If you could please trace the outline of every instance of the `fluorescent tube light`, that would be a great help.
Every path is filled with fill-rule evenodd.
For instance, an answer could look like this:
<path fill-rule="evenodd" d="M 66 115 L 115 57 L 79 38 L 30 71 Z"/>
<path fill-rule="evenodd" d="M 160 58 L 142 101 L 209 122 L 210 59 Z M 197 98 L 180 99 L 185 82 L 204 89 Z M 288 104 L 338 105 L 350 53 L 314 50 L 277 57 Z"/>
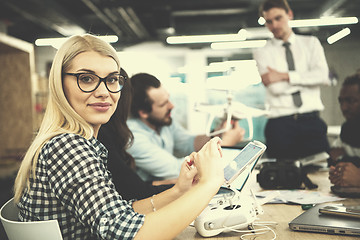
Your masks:
<path fill-rule="evenodd" d="M 257 48 L 265 46 L 266 42 L 266 40 L 251 40 L 247 41 L 231 42 L 226 42 L 212 43 L 211 46 L 212 49 L 225 49 L 244 48 Z"/>
<path fill-rule="evenodd" d="M 239 67 L 255 65 L 256 67 L 256 61 L 254 60 L 228 60 L 230 61 L 217 62 L 213 62 L 208 65 L 213 67 L 218 66 L 226 67 L 228 70 L 231 67 Z"/>
<path fill-rule="evenodd" d="M 350 34 L 351 32 L 349 28 L 345 28 L 340 31 L 334 34 L 327 38 L 327 42 L 330 44 L 332 44 L 341 39 Z"/>
<path fill-rule="evenodd" d="M 244 28 L 239 30 L 238 34 L 241 34 L 247 38 L 245 39 L 259 39 L 272 38 L 273 36 L 272 32 L 271 32 L 265 27 L 255 27 L 253 28 Z"/>
<path fill-rule="evenodd" d="M 302 27 L 321 26 L 340 25 L 353 24 L 357 24 L 358 22 L 358 18 L 356 17 L 343 17 L 339 18 L 325 17 L 327 18 L 314 19 L 294 20 L 289 21 L 289 25 L 292 27 Z"/>
<path fill-rule="evenodd" d="M 226 34 L 206 35 L 200 35 L 180 36 L 171 36 L 166 39 L 167 44 L 178 44 L 199 43 L 219 42 L 232 41 L 241 41 L 246 39 L 245 35 L 238 33 L 240 34 Z"/>
<path fill-rule="evenodd" d="M 323 17 L 325 18 L 313 19 L 293 20 L 289 20 L 289 25 L 292 27 L 304 27 L 321 26 L 340 25 L 353 24 L 357 24 L 358 22 L 358 18 L 356 17 L 337 17 L 339 18 L 331 17 Z M 264 25 L 266 21 L 263 17 L 258 18 L 258 22 L 260 25 Z"/>
<path fill-rule="evenodd" d="M 55 48 L 59 48 L 59 46 L 69 38 L 44 38 L 38 39 L 35 41 L 35 45 L 38 46 L 52 46 Z M 109 43 L 113 43 L 118 41 L 118 37 L 115 35 L 110 35 L 106 36 L 96 36 L 99 38 Z"/>
<path fill-rule="evenodd" d="M 36 39 L 35 41 L 35 45 L 38 46 L 49 46 L 56 45 L 60 44 L 66 40 L 68 38 L 43 38 L 39 39 Z"/>

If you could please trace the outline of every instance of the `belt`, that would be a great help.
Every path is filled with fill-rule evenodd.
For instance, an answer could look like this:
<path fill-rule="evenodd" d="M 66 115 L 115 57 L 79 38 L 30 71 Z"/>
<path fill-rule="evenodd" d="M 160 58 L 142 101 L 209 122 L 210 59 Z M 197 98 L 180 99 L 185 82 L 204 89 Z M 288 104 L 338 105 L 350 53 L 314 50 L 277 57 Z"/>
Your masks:
<path fill-rule="evenodd" d="M 314 112 L 302 113 L 298 113 L 286 116 L 279 117 L 278 119 L 291 119 L 296 120 L 305 119 L 316 118 L 320 116 L 319 111 L 312 111 Z"/>

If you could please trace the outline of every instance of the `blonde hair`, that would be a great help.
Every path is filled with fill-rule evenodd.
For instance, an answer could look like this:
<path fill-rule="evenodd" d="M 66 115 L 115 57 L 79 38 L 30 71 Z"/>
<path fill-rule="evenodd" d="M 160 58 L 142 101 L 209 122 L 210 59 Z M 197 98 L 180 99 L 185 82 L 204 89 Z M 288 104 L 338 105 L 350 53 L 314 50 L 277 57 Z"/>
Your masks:
<path fill-rule="evenodd" d="M 93 35 L 86 34 L 84 35 L 77 35 L 70 38 L 62 45 L 55 55 L 49 75 L 49 99 L 42 123 L 38 132 L 27 152 L 22 162 L 15 181 L 14 188 L 14 198 L 17 203 L 19 201 L 23 193 L 29 185 L 29 178 L 35 177 L 35 170 L 40 151 L 46 142 L 55 136 L 65 133 L 75 133 L 89 140 L 95 134 L 92 126 L 85 121 L 82 117 L 75 112 L 68 102 L 63 91 L 62 80 L 62 75 L 70 66 L 74 57 L 83 52 L 94 51 L 106 56 L 112 57 L 116 62 L 120 70 L 120 64 L 115 49 L 107 43 Z"/>

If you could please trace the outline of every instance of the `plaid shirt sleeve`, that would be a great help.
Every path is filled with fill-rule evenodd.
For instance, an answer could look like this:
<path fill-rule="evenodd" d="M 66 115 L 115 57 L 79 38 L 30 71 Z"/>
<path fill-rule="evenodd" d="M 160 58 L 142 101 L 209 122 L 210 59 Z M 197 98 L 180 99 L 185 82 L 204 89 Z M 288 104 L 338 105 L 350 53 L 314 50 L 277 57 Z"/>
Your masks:
<path fill-rule="evenodd" d="M 61 137 L 56 137 L 46 145 L 47 161 L 46 159 L 47 173 L 49 183 L 54 194 L 64 207 L 68 211 L 72 213 L 83 225 L 90 227 L 92 233 L 103 239 L 132 239 L 143 224 L 145 216 L 137 213 L 133 209 L 130 202 L 124 201 L 116 191 L 106 166 L 107 151 L 103 145 L 95 139 L 87 140 L 75 134 L 66 134 Z"/>

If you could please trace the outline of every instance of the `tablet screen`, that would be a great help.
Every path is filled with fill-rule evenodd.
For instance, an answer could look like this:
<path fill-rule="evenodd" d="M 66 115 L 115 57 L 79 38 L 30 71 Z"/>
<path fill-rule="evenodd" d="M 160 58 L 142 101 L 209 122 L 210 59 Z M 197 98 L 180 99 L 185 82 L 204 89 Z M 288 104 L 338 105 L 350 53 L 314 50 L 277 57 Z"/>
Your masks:
<path fill-rule="evenodd" d="M 231 161 L 228 164 L 224 169 L 224 176 L 226 181 L 228 181 L 235 175 L 244 168 L 247 164 L 253 160 L 257 159 L 262 152 L 263 150 L 261 147 L 254 144 L 250 143 L 240 151 L 236 157 Z"/>

